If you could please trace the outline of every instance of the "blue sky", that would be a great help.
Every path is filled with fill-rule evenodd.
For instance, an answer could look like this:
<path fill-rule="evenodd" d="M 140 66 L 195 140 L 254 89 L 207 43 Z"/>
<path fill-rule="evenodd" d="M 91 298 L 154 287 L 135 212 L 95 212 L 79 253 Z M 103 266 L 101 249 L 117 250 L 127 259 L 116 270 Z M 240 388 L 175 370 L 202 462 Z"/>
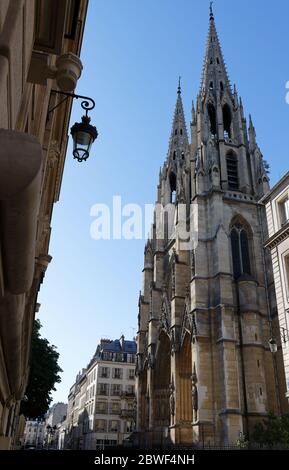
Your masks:
<path fill-rule="evenodd" d="M 93 220 L 90 214 L 91 206 L 97 203 L 112 204 L 113 195 L 121 195 L 123 204 L 134 203 L 142 205 L 155 202 L 159 168 L 166 156 L 176 95 L 178 75 L 182 76 L 182 95 L 188 127 L 190 120 L 191 100 L 196 98 L 199 87 L 209 22 L 209 2 L 202 0 L 90 0 L 81 58 L 85 69 L 76 89 L 79 94 L 94 97 L 97 106 L 91 114 L 93 123 L 99 129 L 99 136 L 92 149 L 90 160 L 81 164 L 73 160 L 69 144 L 60 201 L 54 208 L 50 253 L 53 257 L 39 296 L 41 307 L 39 317 L 43 325 L 42 334 L 58 347 L 63 374 L 61 383 L 54 394 L 54 401 L 66 401 L 69 388 L 72 384 L 78 371 L 88 363 L 101 337 L 118 338 L 123 332 L 128 340 L 136 333 L 138 293 L 141 288 L 144 240 L 109 240 L 95 241 L 90 238 L 90 226 Z M 251 112 L 257 133 L 257 139 L 265 158 L 271 164 L 271 183 L 275 183 L 289 168 L 289 135 L 288 128 L 289 106 L 285 101 L 285 84 L 289 79 L 288 30 L 289 0 L 278 0 L 274 3 L 261 0 L 219 0 L 214 3 L 215 19 L 231 82 L 236 83 L 247 116 Z M 74 102 L 71 123 L 79 120 L 82 111 L 78 102 Z"/>

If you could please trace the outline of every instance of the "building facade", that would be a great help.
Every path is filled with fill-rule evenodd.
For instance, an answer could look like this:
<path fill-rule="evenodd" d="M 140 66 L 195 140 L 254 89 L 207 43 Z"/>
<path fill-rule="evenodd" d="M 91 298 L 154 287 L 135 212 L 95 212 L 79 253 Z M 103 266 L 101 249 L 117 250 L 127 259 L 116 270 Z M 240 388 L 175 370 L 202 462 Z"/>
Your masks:
<path fill-rule="evenodd" d="M 25 428 L 22 443 L 23 448 L 32 447 L 40 449 L 43 448 L 44 443 L 45 439 L 45 421 L 33 420 L 26 420 Z"/>
<path fill-rule="evenodd" d="M 261 201 L 266 205 L 266 211 L 268 227 L 268 240 L 266 240 L 265 247 L 270 250 L 272 258 L 273 270 L 279 322 L 281 343 L 277 344 L 278 347 L 282 343 L 282 348 L 286 380 L 286 395 L 289 399 L 289 301 L 289 173 L 287 173 L 272 189 Z M 277 333 L 273 331 L 273 339 Z"/>
<path fill-rule="evenodd" d="M 167 158 L 160 171 L 154 224 L 144 252 L 143 287 L 139 300 L 136 376 L 137 406 L 137 438 L 139 447 L 151 447 L 169 444 L 221 445 L 234 443 L 242 435 L 249 438 L 255 423 L 267 416 L 270 411 L 279 413 L 287 409 L 285 394 L 285 381 L 281 353 L 271 354 L 268 342 L 274 329 L 279 330 L 270 258 L 264 255 L 263 244 L 267 234 L 265 207 L 258 201 L 269 189 L 269 181 L 263 156 L 257 143 L 255 129 L 250 116 L 248 129 L 243 106 L 236 89 L 231 87 L 216 29 L 214 17 L 211 9 L 208 39 L 200 91 L 192 107 L 191 140 L 188 136 L 179 85 Z"/>
<path fill-rule="evenodd" d="M 77 376 L 76 382 L 71 389 L 68 399 L 68 413 L 66 425 L 68 434 L 67 439 L 67 445 L 72 448 L 89 449 L 102 449 L 108 446 L 122 445 L 135 429 L 135 367 L 136 345 L 135 341 L 126 341 L 123 336 L 118 341 L 102 340 L 93 358 L 86 369 Z"/>
<path fill-rule="evenodd" d="M 50 0 L 8 0 L 0 2 L 0 100 L 1 104 L 0 123 L 0 209 L 1 227 L 0 250 L 0 449 L 11 448 L 13 438 L 17 433 L 19 407 L 24 395 L 29 375 L 29 360 L 31 336 L 37 301 L 37 294 L 50 261 L 49 246 L 53 205 L 59 198 L 68 138 L 67 134 L 72 103 L 70 99 L 53 111 L 53 107 L 62 99 L 54 90 L 71 92 L 76 86 L 82 67 L 79 57 L 87 9 L 87 0 Z"/>

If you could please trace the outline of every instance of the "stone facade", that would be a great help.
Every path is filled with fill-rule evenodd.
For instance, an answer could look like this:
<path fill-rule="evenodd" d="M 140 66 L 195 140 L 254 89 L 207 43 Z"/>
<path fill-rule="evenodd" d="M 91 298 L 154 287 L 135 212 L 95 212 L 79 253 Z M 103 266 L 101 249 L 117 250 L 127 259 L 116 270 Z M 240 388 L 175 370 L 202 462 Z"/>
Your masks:
<path fill-rule="evenodd" d="M 135 368 L 136 346 L 135 341 L 126 341 L 123 336 L 118 341 L 102 340 L 90 364 L 77 376 L 76 383 L 72 386 L 68 399 L 68 413 L 66 425 L 67 433 L 66 446 L 75 449 L 84 449 L 88 450 L 101 449 L 122 444 L 135 429 Z"/>
<path fill-rule="evenodd" d="M 45 421 L 29 420 L 27 420 L 25 426 L 24 434 L 22 442 L 23 448 L 32 447 L 40 449 L 43 447 L 45 436 Z"/>
<path fill-rule="evenodd" d="M 288 319 L 289 307 L 289 173 L 287 173 L 262 200 L 266 207 L 269 240 L 266 240 L 265 247 L 270 250 L 272 259 L 275 290 L 276 294 L 281 340 L 286 380 L 286 395 L 289 399 L 289 323 Z M 273 339 L 276 335 L 276 331 L 272 331 Z"/>
<path fill-rule="evenodd" d="M 211 10 L 209 32 L 201 88 L 196 101 L 192 106 L 191 137 L 189 142 L 179 85 L 167 158 L 160 171 L 154 224 L 144 252 L 143 287 L 139 300 L 137 365 L 137 438 L 139 447 L 152 447 L 169 444 L 221 445 L 234 443 L 242 433 L 248 437 L 257 421 L 265 418 L 270 410 L 279 413 L 287 408 L 284 392 L 284 376 L 281 353 L 272 356 L 268 343 L 273 328 L 278 329 L 278 323 L 270 259 L 264 255 L 263 244 L 267 234 L 265 210 L 259 200 L 269 189 L 268 176 L 251 117 L 247 128 L 242 102 L 235 87 L 231 88 L 215 25 L 214 15 Z M 165 216 L 158 208 L 167 208 Z M 192 241 L 192 236 L 197 234 L 197 240 Z M 171 217 L 168 208 L 174 208 Z"/>
<path fill-rule="evenodd" d="M 37 295 L 51 257 L 49 251 L 52 209 L 59 196 L 65 160 L 68 127 L 72 103 L 69 99 L 53 112 L 49 112 L 61 99 L 53 90 L 71 91 L 78 81 L 74 65 L 78 64 L 80 73 L 81 66 L 79 59 L 87 8 L 87 1 L 6 0 L 0 2 L 0 100 L 1 104 L 0 123 L 0 213 L 1 225 L 0 248 L 0 449 L 11 448 L 13 437 L 19 434 L 16 427 L 22 422 L 17 417 L 21 400 L 23 399 L 29 374 L 29 361 L 31 332 L 37 304 Z M 63 57 L 73 64 L 71 70 L 63 70 Z"/>

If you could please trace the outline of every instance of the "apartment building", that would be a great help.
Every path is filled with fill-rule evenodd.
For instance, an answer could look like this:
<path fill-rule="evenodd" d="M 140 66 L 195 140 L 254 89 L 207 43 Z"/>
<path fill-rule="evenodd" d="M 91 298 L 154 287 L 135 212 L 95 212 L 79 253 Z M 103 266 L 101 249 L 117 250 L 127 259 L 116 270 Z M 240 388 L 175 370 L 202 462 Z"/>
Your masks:
<path fill-rule="evenodd" d="M 68 399 L 68 408 L 67 427 L 69 431 L 67 440 L 71 448 L 94 449 L 120 445 L 128 438 L 135 428 L 135 365 L 136 345 L 135 341 L 126 341 L 123 335 L 119 340 L 114 341 L 102 339 L 98 346 L 95 354 L 84 372 L 79 376 L 71 389 Z"/>
<path fill-rule="evenodd" d="M 286 395 L 289 399 L 289 316 L 289 223 L 289 171 L 281 179 L 263 199 L 262 201 L 266 206 L 266 212 L 268 225 L 269 239 L 265 242 L 265 247 L 269 248 L 271 253 L 278 314 L 280 330 L 281 345 L 275 338 L 279 336 L 279 332 L 273 331 L 272 334 L 278 348 L 282 348 L 287 388 Z"/>
<path fill-rule="evenodd" d="M 0 207 L 1 229 L 0 252 L 0 450 L 18 446 L 19 427 L 22 423 L 19 414 L 21 401 L 24 397 L 29 375 L 29 362 L 32 330 L 37 302 L 37 295 L 52 257 L 49 252 L 53 206 L 59 200 L 65 161 L 68 138 L 68 131 L 72 102 L 70 98 L 58 106 L 63 97 L 59 92 L 72 92 L 75 88 L 82 69 L 80 54 L 88 4 L 87 0 L 0 0 L 0 100 L 1 104 L 0 123 Z"/>
<path fill-rule="evenodd" d="M 25 448 L 29 447 L 42 448 L 44 443 L 45 433 L 45 421 L 43 420 L 27 420 L 25 426 L 24 434 L 23 439 L 23 447 Z"/>

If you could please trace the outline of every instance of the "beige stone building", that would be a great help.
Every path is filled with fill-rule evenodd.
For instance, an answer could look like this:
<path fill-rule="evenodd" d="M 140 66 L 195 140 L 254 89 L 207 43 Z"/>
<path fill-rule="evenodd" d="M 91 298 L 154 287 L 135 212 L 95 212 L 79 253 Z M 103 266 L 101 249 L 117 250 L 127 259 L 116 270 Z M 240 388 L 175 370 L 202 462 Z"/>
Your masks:
<path fill-rule="evenodd" d="M 12 438 L 15 433 L 20 402 L 24 395 L 29 373 L 30 340 L 38 292 L 50 260 L 49 245 L 53 205 L 59 198 L 68 138 L 68 127 L 72 103 L 70 98 L 52 112 L 48 112 L 63 98 L 51 90 L 74 91 L 82 67 L 79 59 L 87 8 L 87 0 L 7 0 L 0 2 L 0 101 L 1 105 L 0 122 L 0 215 L 1 224 L 0 245 L 0 449 L 10 448 Z"/>
<path fill-rule="evenodd" d="M 66 446 L 75 449 L 103 449 L 109 446 L 122 445 L 135 429 L 135 365 L 136 345 L 135 341 L 128 341 L 122 336 L 118 341 L 102 340 L 93 358 L 85 370 L 78 375 L 75 384 L 71 387 L 68 399 L 68 412 L 66 424 L 67 433 Z"/>
<path fill-rule="evenodd" d="M 200 91 L 192 111 L 190 141 L 186 127 L 180 88 L 179 86 L 167 158 L 160 171 L 154 224 L 144 252 L 143 287 L 139 300 L 137 365 L 137 438 L 140 447 L 171 444 L 222 445 L 235 443 L 240 435 L 249 438 L 255 423 L 267 416 L 269 411 L 279 413 L 287 409 L 283 363 L 280 351 L 274 356 L 270 351 L 268 342 L 274 330 L 279 330 L 270 257 L 265 257 L 263 246 L 267 235 L 265 207 L 258 201 L 269 189 L 268 176 L 251 117 L 247 126 L 243 106 L 236 89 L 231 87 L 216 29 L 214 17 L 211 10 L 208 39 Z M 173 208 L 173 217 L 168 211 Z"/>
<path fill-rule="evenodd" d="M 286 395 L 289 399 L 289 317 L 288 319 L 289 311 L 289 171 L 272 189 L 261 201 L 266 205 L 266 211 L 268 227 L 268 240 L 266 240 L 265 247 L 270 249 L 272 258 L 274 279 L 278 313 L 282 348 L 286 379 Z M 273 330 L 273 339 L 276 334 Z"/>
<path fill-rule="evenodd" d="M 26 420 L 24 433 L 22 441 L 22 444 L 23 448 L 32 447 L 40 449 L 43 448 L 45 437 L 45 421 L 31 420 Z"/>

